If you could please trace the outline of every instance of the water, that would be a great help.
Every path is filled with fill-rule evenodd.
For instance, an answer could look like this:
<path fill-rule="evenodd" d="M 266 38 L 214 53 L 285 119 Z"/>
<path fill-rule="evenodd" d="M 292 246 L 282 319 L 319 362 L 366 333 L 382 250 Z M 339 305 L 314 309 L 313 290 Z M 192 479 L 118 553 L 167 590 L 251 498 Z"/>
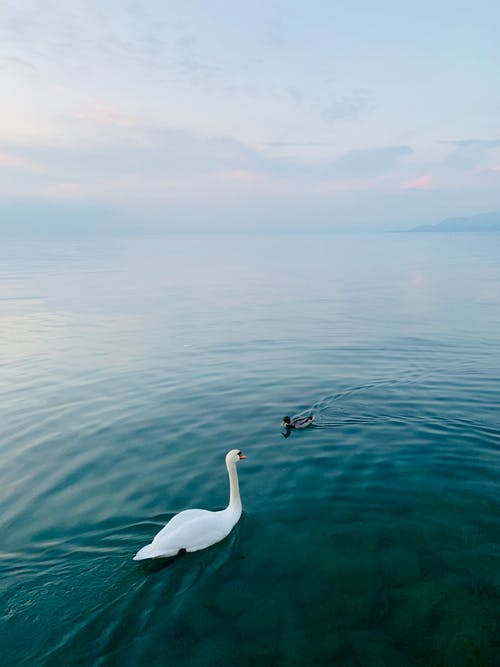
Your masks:
<path fill-rule="evenodd" d="M 500 665 L 500 417 L 500 234 L 396 234 L 364 237 L 298 238 L 152 238 L 50 243 L 6 243 L 1 247 L 0 594 L 1 665 L 303 665 L 370 666 L 393 665 Z M 228 500 L 224 453 L 237 446 L 249 457 L 238 465 L 244 515 L 230 537 L 210 549 L 153 566 L 132 562 L 132 557 L 174 513 L 189 507 L 221 509 Z M 284 414 L 305 414 L 313 408 L 317 425 L 284 440 L 279 427 Z"/>

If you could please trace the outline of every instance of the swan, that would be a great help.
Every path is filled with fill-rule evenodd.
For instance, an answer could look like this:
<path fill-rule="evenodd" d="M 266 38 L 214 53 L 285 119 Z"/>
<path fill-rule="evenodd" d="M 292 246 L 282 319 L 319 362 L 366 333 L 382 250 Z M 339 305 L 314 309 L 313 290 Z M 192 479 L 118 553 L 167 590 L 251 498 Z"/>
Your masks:
<path fill-rule="evenodd" d="M 150 543 L 139 550 L 132 560 L 137 561 L 154 558 L 176 556 L 180 551 L 194 552 L 208 547 L 222 540 L 229 534 L 240 518 L 242 510 L 236 467 L 236 463 L 241 459 L 247 458 L 240 450 L 234 449 L 227 453 L 225 460 L 229 478 L 230 494 L 228 507 L 221 511 L 211 511 L 199 509 L 188 509 L 177 514 L 160 530 Z"/>

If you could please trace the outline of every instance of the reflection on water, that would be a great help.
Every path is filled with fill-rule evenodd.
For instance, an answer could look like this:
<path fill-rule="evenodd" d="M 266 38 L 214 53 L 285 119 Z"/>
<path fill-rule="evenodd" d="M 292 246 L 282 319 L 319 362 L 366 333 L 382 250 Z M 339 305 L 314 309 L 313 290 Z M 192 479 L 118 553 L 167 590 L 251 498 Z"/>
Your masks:
<path fill-rule="evenodd" d="M 500 663 L 499 422 L 500 239 L 495 235 L 422 235 L 317 239 L 138 239 L 75 244 L 7 244 L 0 249 L 1 398 L 0 443 L 0 512 L 2 532 L 0 593 L 2 664 L 89 664 L 216 665 L 224 664 L 449 665 L 496 665 Z M 227 503 L 228 485 L 223 456 L 235 446 L 249 456 L 239 473 L 244 514 L 229 538 L 207 550 L 154 564 L 134 564 L 132 557 L 176 512 L 189 507 L 220 509 Z M 284 439 L 280 426 L 283 414 L 301 415 L 315 413 L 315 424 Z"/>

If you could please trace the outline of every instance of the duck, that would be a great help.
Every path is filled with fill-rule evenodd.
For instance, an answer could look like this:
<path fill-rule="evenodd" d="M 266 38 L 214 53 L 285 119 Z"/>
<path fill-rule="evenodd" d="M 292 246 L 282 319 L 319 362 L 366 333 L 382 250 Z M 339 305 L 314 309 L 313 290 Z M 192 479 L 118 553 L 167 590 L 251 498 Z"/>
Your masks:
<path fill-rule="evenodd" d="M 302 429 L 308 427 L 314 420 L 314 415 L 310 415 L 305 417 L 300 417 L 292 420 L 289 416 L 285 416 L 281 424 L 282 428 L 291 429 Z"/>
<path fill-rule="evenodd" d="M 232 530 L 239 520 L 242 512 L 242 508 L 236 466 L 239 460 L 248 458 L 240 450 L 234 449 L 228 452 L 225 458 L 225 462 L 229 479 L 229 504 L 224 510 L 212 511 L 201 509 L 187 509 L 175 515 L 156 535 L 150 543 L 140 549 L 133 558 L 134 562 L 148 559 L 172 557 L 184 552 L 193 552 L 207 548 L 224 539 Z"/>

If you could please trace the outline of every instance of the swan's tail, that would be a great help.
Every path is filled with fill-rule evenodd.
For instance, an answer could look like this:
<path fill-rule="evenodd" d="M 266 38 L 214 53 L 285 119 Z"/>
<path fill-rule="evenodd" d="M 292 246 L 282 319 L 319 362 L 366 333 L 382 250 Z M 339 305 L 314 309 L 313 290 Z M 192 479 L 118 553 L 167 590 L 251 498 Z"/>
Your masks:
<path fill-rule="evenodd" d="M 134 561 L 138 561 L 155 558 L 166 558 L 175 556 L 182 551 L 186 551 L 178 548 L 170 549 L 162 548 L 157 544 L 153 540 L 153 542 L 145 546 L 139 550 L 133 558 Z"/>
<path fill-rule="evenodd" d="M 158 555 L 156 554 L 153 544 L 148 544 L 139 550 L 133 558 L 134 561 L 138 561 L 153 558 Z"/>

